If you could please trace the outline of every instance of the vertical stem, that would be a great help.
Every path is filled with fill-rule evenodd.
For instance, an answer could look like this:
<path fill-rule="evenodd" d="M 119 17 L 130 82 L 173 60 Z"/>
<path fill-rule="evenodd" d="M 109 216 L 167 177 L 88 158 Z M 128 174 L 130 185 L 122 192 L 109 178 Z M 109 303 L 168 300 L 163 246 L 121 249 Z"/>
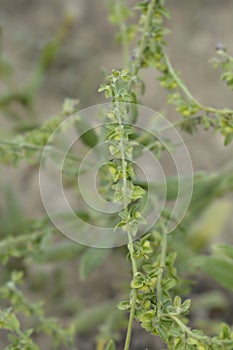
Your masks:
<path fill-rule="evenodd" d="M 160 259 L 160 266 L 163 270 L 163 273 L 162 273 L 158 276 L 157 285 L 157 312 L 158 316 L 159 316 L 161 312 L 162 302 L 162 286 L 161 286 L 163 274 L 164 273 L 165 269 L 166 262 L 167 244 L 167 234 L 165 231 L 164 227 L 162 227 L 162 247 Z"/>
<path fill-rule="evenodd" d="M 128 212 L 127 186 L 127 163 L 125 155 L 124 146 L 123 124 L 121 118 L 120 112 L 118 108 L 117 112 L 118 122 L 120 129 L 120 145 L 121 155 L 122 167 L 123 189 L 123 201 L 125 215 L 127 216 Z M 132 291 L 131 303 L 130 314 L 128 324 L 127 332 L 125 342 L 124 350 L 128 350 L 129 348 L 132 334 L 134 315 L 137 297 L 135 288 Z M 131 264 L 132 262 L 133 277 L 137 272 L 137 267 L 136 262 L 133 255 L 134 249 L 132 237 L 130 232 L 128 228 L 127 230 L 128 240 L 128 249 L 130 254 Z M 117 98 L 117 91 L 115 91 L 116 96 Z"/>
<path fill-rule="evenodd" d="M 145 47 L 153 13 L 154 5 L 155 7 L 156 0 L 152 0 L 149 5 L 147 15 L 143 36 L 140 45 L 138 54 L 132 68 L 132 75 L 133 77 L 137 75 L 140 68 L 140 63 Z M 123 130 L 123 126 L 120 114 L 118 110 L 118 121 L 120 128 L 120 146 L 121 150 L 122 170 L 123 179 L 124 207 L 124 211 L 127 216 L 128 211 L 127 188 L 127 164 L 125 156 L 124 145 Z M 125 342 L 124 350 L 129 350 L 130 343 L 131 339 L 133 326 L 133 322 L 135 310 L 137 297 L 136 290 L 134 289 L 132 290 L 131 303 L 130 314 L 128 324 L 127 332 Z M 129 250 L 132 267 L 133 273 L 133 277 L 137 272 L 137 267 L 136 262 L 133 255 L 134 249 L 132 237 L 128 229 L 127 231 L 128 237 L 128 250 Z M 120 26 L 122 36 L 125 60 L 128 60 L 129 51 L 126 33 L 126 27 L 124 21 L 121 21 Z M 115 91 L 115 101 L 117 101 L 117 91 Z M 131 84 L 129 84 L 129 89 L 131 88 Z"/>
<path fill-rule="evenodd" d="M 152 0 L 149 5 L 145 27 L 138 54 L 135 62 L 132 68 L 132 76 L 136 76 L 140 68 L 140 61 L 143 55 L 145 47 L 147 37 L 150 27 L 151 18 L 153 14 L 154 4 L 155 6 L 155 0 Z M 118 121 L 120 128 L 120 136 L 121 154 L 122 164 L 123 182 L 124 204 L 124 209 L 126 215 L 128 211 L 127 194 L 127 181 L 126 162 L 124 148 L 124 141 L 122 132 L 123 126 L 121 120 L 120 114 L 118 112 Z M 125 342 L 124 350 L 129 350 L 130 343 L 132 334 L 133 324 L 135 310 L 137 297 L 136 291 L 134 288 L 132 291 L 130 312 L 126 337 Z M 127 231 L 128 235 L 128 250 L 129 250 L 132 267 L 133 272 L 133 276 L 137 273 L 137 269 L 136 262 L 133 255 L 134 249 L 132 237 L 128 229 Z M 120 26 L 121 28 L 123 43 L 124 53 L 125 59 L 127 59 L 129 52 L 126 34 L 126 27 L 123 21 L 122 21 Z M 115 96 L 117 102 L 117 93 Z M 129 90 L 131 87 L 130 83 Z"/>
<path fill-rule="evenodd" d="M 132 71 L 132 76 L 136 76 L 141 67 L 141 59 L 142 59 L 145 48 L 146 43 L 147 41 L 148 35 L 150 28 L 153 12 L 153 11 L 155 7 L 156 0 L 151 0 L 151 1 L 148 6 L 147 16 L 144 29 L 143 34 L 136 59 L 133 66 Z"/>
<path fill-rule="evenodd" d="M 134 316 L 136 304 L 137 297 L 136 290 L 134 289 L 132 289 L 131 305 L 129 318 L 127 332 L 125 342 L 124 350 L 128 350 L 129 349 L 132 333 Z M 128 247 L 130 255 L 132 266 L 133 271 L 133 275 L 135 275 L 136 274 L 137 270 L 136 262 L 133 256 L 133 251 L 134 251 L 132 239 L 129 233 L 128 232 L 129 242 Z"/>

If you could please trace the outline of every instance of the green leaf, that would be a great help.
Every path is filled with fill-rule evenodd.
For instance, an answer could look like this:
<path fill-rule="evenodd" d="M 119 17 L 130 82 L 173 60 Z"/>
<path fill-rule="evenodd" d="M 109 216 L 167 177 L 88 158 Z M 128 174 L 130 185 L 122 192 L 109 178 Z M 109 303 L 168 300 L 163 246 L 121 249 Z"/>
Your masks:
<path fill-rule="evenodd" d="M 5 309 L 7 310 L 0 311 L 0 328 L 2 329 L 6 329 L 14 331 L 18 331 L 20 327 L 20 324 L 18 320 L 14 314 L 13 313 L 12 314 L 10 309 Z"/>
<path fill-rule="evenodd" d="M 182 304 L 182 308 L 183 312 L 185 312 L 189 311 L 191 305 L 191 301 L 192 300 L 189 299 L 185 300 L 186 301 Z"/>
<path fill-rule="evenodd" d="M 214 250 L 216 250 L 216 252 L 221 254 L 225 255 L 225 256 L 230 258 L 233 259 L 233 245 L 221 243 L 219 244 L 217 244 L 213 246 Z"/>
<path fill-rule="evenodd" d="M 142 197 L 145 193 L 145 191 L 139 186 L 134 186 L 133 191 L 133 200 L 138 200 L 136 199 L 142 198 Z"/>
<path fill-rule="evenodd" d="M 202 249 L 217 236 L 222 232 L 229 216 L 232 210 L 232 202 L 226 199 L 222 199 L 214 202 L 210 205 L 204 210 L 203 210 L 201 215 L 195 223 L 189 233 L 188 240 L 193 250 L 198 251 Z"/>
<path fill-rule="evenodd" d="M 233 133 L 230 134 L 230 133 L 226 135 L 224 141 L 224 146 L 227 146 L 232 142 L 233 138 Z"/>
<path fill-rule="evenodd" d="M 83 143 L 92 148 L 96 146 L 98 143 L 98 136 L 93 128 L 84 120 L 80 118 L 76 118 L 74 124 L 75 127 L 81 136 L 79 137 L 82 139 Z"/>
<path fill-rule="evenodd" d="M 20 204 L 16 195 L 10 186 L 7 186 L 2 195 L 3 197 L 4 195 L 5 209 L 0 219 L 0 223 L 2 234 L 11 235 L 15 235 L 19 231 L 24 229 L 25 222 L 24 219 L 21 205 Z"/>
<path fill-rule="evenodd" d="M 175 296 L 174 301 L 174 303 L 173 303 L 176 308 L 181 308 L 181 298 L 179 296 Z"/>
<path fill-rule="evenodd" d="M 145 278 L 141 272 L 137 272 L 134 277 L 132 281 L 131 282 L 131 288 L 137 289 L 142 287 L 145 281 Z"/>
<path fill-rule="evenodd" d="M 156 327 L 156 329 L 159 335 L 164 342 L 167 342 L 168 340 L 168 332 L 166 327 L 161 324 L 161 325 Z"/>
<path fill-rule="evenodd" d="M 198 264 L 206 273 L 223 286 L 228 289 L 233 291 L 233 261 L 228 260 L 223 257 L 207 256 L 203 256 L 198 258 Z"/>
<path fill-rule="evenodd" d="M 221 324 L 220 337 L 222 339 L 226 339 L 230 338 L 231 334 L 231 330 L 230 330 L 229 326 L 224 323 Z"/>
<path fill-rule="evenodd" d="M 105 349 L 106 350 L 116 350 L 115 344 L 114 344 L 113 340 L 110 340 Z"/>
<path fill-rule="evenodd" d="M 139 3 L 133 8 L 136 10 L 147 10 L 147 9 L 149 2 L 148 1 L 144 1 Z"/>
<path fill-rule="evenodd" d="M 81 259 L 80 272 L 81 278 L 84 279 L 86 278 L 102 264 L 106 259 L 109 255 L 111 251 L 111 249 L 89 248 L 84 254 Z"/>
<path fill-rule="evenodd" d="M 163 289 L 167 291 L 171 289 L 176 285 L 176 281 L 173 279 L 166 279 L 168 280 L 164 280 L 163 279 L 162 284 Z"/>
<path fill-rule="evenodd" d="M 123 311 L 125 310 L 129 310 L 130 308 L 130 302 L 128 301 L 122 301 L 118 303 L 117 307 L 118 309 Z"/>
<path fill-rule="evenodd" d="M 62 111 L 65 116 L 68 116 L 78 111 L 79 100 L 70 98 L 66 98 L 63 104 Z"/>

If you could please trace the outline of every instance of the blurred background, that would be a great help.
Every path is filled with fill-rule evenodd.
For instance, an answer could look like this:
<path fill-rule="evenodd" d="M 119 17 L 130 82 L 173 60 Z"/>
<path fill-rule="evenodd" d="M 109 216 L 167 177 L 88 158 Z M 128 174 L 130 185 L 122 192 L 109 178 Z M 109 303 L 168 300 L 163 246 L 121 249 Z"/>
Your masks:
<path fill-rule="evenodd" d="M 104 80 L 104 71 L 123 66 L 123 57 L 120 45 L 115 40 L 116 27 L 108 23 L 108 0 L 49 0 L 0 0 L 0 24 L 1 28 L 0 51 L 1 58 L 4 63 L 1 70 L 0 95 L 4 97 L 28 86 L 35 92 L 29 108 L 25 108 L 25 104 L 13 99 L 9 105 L 2 99 L 0 105 L 0 137 L 6 138 L 14 132 L 37 125 L 51 117 L 59 114 L 64 100 L 67 97 L 80 99 L 80 109 L 104 102 L 103 95 L 97 92 L 99 86 Z M 177 0 L 166 2 L 172 18 L 166 24 L 172 33 L 167 37 L 168 44 L 167 51 L 175 68 L 182 72 L 182 76 L 193 95 L 204 105 L 211 105 L 215 107 L 233 107 L 232 93 L 219 78 L 220 72 L 214 69 L 209 62 L 214 55 L 216 44 L 221 43 L 228 48 L 229 53 L 233 54 L 233 23 L 232 19 L 233 5 L 232 0 L 198 0 L 194 1 Z M 73 315 L 99 303 L 114 299 L 127 288 L 127 282 L 130 277 L 127 265 L 120 249 L 110 253 L 103 264 L 85 280 L 81 279 L 77 271 L 80 265 L 79 258 L 61 262 L 33 265 L 27 268 L 28 281 L 24 291 L 33 299 L 45 301 L 48 314 L 55 315 L 66 321 Z M 45 213 L 41 202 L 38 183 L 38 167 L 22 162 L 17 169 L 1 164 L 0 180 L 1 198 L 0 197 L 1 232 L 14 234 L 26 219 L 43 217 Z M 184 138 L 190 151 L 195 171 L 209 171 L 214 172 L 224 168 L 233 157 L 233 146 L 224 148 L 223 139 L 218 133 L 201 131 L 195 136 L 184 134 Z M 171 106 L 166 106 L 166 92 L 160 87 L 155 70 L 148 69 L 142 72 L 146 83 L 146 93 L 141 99 L 141 103 L 162 113 L 171 121 L 178 119 L 178 115 Z M 228 195 L 216 208 L 227 208 L 221 217 L 223 219 L 219 230 L 223 238 L 213 238 L 218 241 L 227 240 L 233 242 L 232 223 L 232 196 Z M 83 325 L 77 335 L 78 349 L 93 349 L 99 324 L 93 329 Z M 204 283 L 212 289 L 220 290 L 219 304 L 224 305 L 210 310 L 210 315 L 224 317 L 229 321 L 229 316 L 225 308 L 230 297 L 211 280 L 206 279 Z M 133 341 L 133 349 L 156 349 L 157 340 L 138 329 Z M 43 48 L 53 41 L 56 48 L 53 60 L 47 62 L 44 76 L 38 78 L 38 63 L 43 52 Z M 45 349 L 49 349 L 45 338 L 38 338 L 37 342 Z M 128 1 L 130 6 L 138 2 L 133 1 Z"/>

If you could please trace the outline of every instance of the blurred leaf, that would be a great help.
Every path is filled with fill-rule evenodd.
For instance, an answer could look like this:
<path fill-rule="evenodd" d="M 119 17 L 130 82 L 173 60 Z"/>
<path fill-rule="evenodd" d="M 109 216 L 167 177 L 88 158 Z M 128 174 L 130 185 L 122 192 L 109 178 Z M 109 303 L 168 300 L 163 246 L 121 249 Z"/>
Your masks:
<path fill-rule="evenodd" d="M 219 244 L 217 244 L 213 246 L 214 250 L 216 250 L 216 252 L 218 252 L 232 259 L 233 259 L 233 245 L 221 243 Z"/>
<path fill-rule="evenodd" d="M 77 242 L 64 241 L 64 242 L 47 246 L 44 248 L 43 253 L 38 256 L 38 258 L 36 255 L 36 260 L 42 263 L 44 263 L 56 261 L 57 262 L 63 260 L 69 260 L 78 258 L 86 249 L 86 247 L 80 244 L 75 243 Z"/>
<path fill-rule="evenodd" d="M 194 296 L 192 300 L 192 301 L 193 310 L 204 310 L 208 311 L 212 309 L 226 309 L 227 306 L 229 306 L 228 300 L 226 299 L 225 295 L 222 291 L 216 290 L 212 290 L 214 291 L 208 291 Z"/>
<path fill-rule="evenodd" d="M 86 278 L 104 262 L 109 255 L 111 251 L 111 249 L 107 249 L 97 248 L 99 249 L 93 248 L 88 248 L 88 249 L 83 255 L 81 260 L 80 271 L 81 278 L 85 279 Z"/>
<path fill-rule="evenodd" d="M 113 340 L 110 340 L 105 349 L 106 350 L 116 350 L 115 344 L 114 344 Z"/>
<path fill-rule="evenodd" d="M 15 192 L 14 194 L 13 189 L 8 186 L 5 190 L 5 207 L 3 212 L 4 216 L 3 214 L 0 218 L 1 230 L 1 235 L 17 234 L 23 227 L 25 222 L 22 211 L 21 206 L 17 198 Z"/>
<path fill-rule="evenodd" d="M 121 311 L 117 310 L 116 309 L 116 305 L 115 307 L 116 302 L 114 299 L 113 301 L 100 303 L 97 305 L 89 308 L 85 308 L 82 312 L 78 314 L 73 323 L 75 328 L 78 333 L 83 333 L 83 332 L 91 330 L 102 322 L 105 321 L 108 316 L 109 315 L 117 312 L 118 313 Z"/>
<path fill-rule="evenodd" d="M 188 241 L 191 246 L 195 251 L 199 251 L 205 247 L 208 243 L 212 241 L 214 237 L 215 237 L 221 233 L 232 210 L 232 204 L 229 200 L 223 199 L 225 200 L 220 200 L 216 201 L 206 208 L 202 213 L 202 214 L 195 223 L 189 234 Z"/>
<path fill-rule="evenodd" d="M 80 137 L 84 143 L 85 144 L 90 147 L 92 148 L 96 146 L 98 143 L 98 137 L 94 129 L 84 120 L 80 118 L 76 118 L 74 124 L 77 130 L 81 136 Z"/>
<path fill-rule="evenodd" d="M 130 301 L 122 301 L 117 304 L 117 308 L 122 311 L 129 310 L 130 308 Z"/>
<path fill-rule="evenodd" d="M 198 257 L 198 261 L 197 263 L 207 274 L 226 288 L 233 291 L 233 261 L 228 260 L 222 257 L 208 256 L 200 256 L 202 257 Z"/>

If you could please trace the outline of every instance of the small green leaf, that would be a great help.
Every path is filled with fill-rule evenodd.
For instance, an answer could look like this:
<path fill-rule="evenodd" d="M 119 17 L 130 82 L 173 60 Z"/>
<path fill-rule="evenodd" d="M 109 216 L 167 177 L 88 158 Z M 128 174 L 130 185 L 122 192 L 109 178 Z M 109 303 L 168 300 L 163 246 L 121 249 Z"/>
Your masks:
<path fill-rule="evenodd" d="M 222 339 L 226 339 L 230 338 L 231 334 L 231 330 L 230 330 L 229 326 L 224 323 L 221 324 L 220 338 Z"/>
<path fill-rule="evenodd" d="M 139 186 L 134 186 L 133 191 L 133 200 L 138 200 L 136 199 L 142 198 L 142 197 L 145 193 L 145 191 Z"/>
<path fill-rule="evenodd" d="M 123 311 L 125 310 L 129 310 L 130 308 L 130 302 L 128 301 L 122 301 L 118 303 L 117 307 L 118 309 Z"/>
<path fill-rule="evenodd" d="M 156 327 L 156 329 L 159 335 L 163 341 L 167 342 L 168 340 L 168 332 L 166 327 L 161 324 L 161 325 Z"/>
<path fill-rule="evenodd" d="M 233 138 L 233 133 L 230 134 L 229 132 L 225 137 L 224 142 L 224 146 L 227 146 L 232 142 Z"/>
<path fill-rule="evenodd" d="M 141 288 L 143 285 L 145 281 L 145 279 L 142 273 L 138 272 L 137 272 L 134 277 L 131 283 L 131 287 L 135 289 Z"/>
<path fill-rule="evenodd" d="M 106 90 L 108 86 L 105 84 L 103 84 L 99 87 L 98 92 L 102 92 Z"/>
<path fill-rule="evenodd" d="M 76 99 L 66 98 L 63 104 L 63 106 L 62 111 L 64 115 L 68 116 L 76 112 L 77 112 L 77 108 L 79 104 L 79 100 Z"/>
<path fill-rule="evenodd" d="M 175 296 L 174 301 L 174 303 L 173 303 L 176 308 L 181 308 L 181 298 L 179 296 Z"/>
<path fill-rule="evenodd" d="M 191 301 L 192 300 L 189 299 L 185 300 L 186 301 L 182 304 L 182 308 L 183 312 L 185 312 L 189 311 L 191 305 Z"/>

